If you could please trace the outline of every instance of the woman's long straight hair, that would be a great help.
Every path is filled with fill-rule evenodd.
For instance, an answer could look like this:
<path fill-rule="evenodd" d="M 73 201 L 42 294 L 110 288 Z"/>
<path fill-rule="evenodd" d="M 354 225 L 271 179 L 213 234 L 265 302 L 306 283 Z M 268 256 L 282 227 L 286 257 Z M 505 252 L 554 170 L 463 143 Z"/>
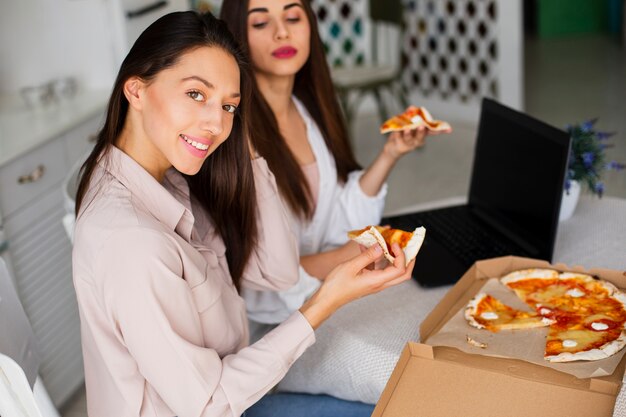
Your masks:
<path fill-rule="evenodd" d="M 81 168 L 76 200 L 75 212 L 79 217 L 88 190 L 96 184 L 91 184 L 92 177 L 99 160 L 114 146 L 123 129 L 128 111 L 129 104 L 123 92 L 124 83 L 131 77 L 138 77 L 149 83 L 160 72 L 175 65 L 181 56 L 195 48 L 206 47 L 220 48 L 234 57 L 239 66 L 241 75 L 240 88 L 242 96 L 234 121 L 231 136 L 208 157 L 197 175 L 186 177 L 191 193 L 207 211 L 226 246 L 226 256 L 233 281 L 238 288 L 247 261 L 257 240 L 256 213 L 256 197 L 245 124 L 243 114 L 248 111 L 250 100 L 250 72 L 245 55 L 241 51 L 237 42 L 224 23 L 208 13 L 204 14 L 188 11 L 168 14 L 157 20 L 141 34 L 122 63 L 110 97 L 104 126 L 98 133 L 95 147 Z"/>
<path fill-rule="evenodd" d="M 302 0 L 302 5 L 311 26 L 310 55 L 305 64 L 296 75 L 293 93 L 304 105 L 318 126 L 329 150 L 334 157 L 339 181 L 345 182 L 350 172 L 360 168 L 350 146 L 348 133 L 327 64 L 323 45 L 318 32 L 317 21 L 308 0 Z M 268 165 L 275 176 L 280 193 L 288 203 L 293 212 L 304 218 L 310 219 L 314 212 L 314 207 L 310 198 L 311 192 L 301 169 L 280 132 L 277 120 L 271 108 L 260 92 L 255 80 L 253 79 L 252 106 L 255 110 L 249 113 L 250 139 L 257 152 L 267 160 Z M 250 57 L 248 41 L 247 20 L 249 0 L 223 0 L 220 16 L 239 41 L 246 53 Z"/>

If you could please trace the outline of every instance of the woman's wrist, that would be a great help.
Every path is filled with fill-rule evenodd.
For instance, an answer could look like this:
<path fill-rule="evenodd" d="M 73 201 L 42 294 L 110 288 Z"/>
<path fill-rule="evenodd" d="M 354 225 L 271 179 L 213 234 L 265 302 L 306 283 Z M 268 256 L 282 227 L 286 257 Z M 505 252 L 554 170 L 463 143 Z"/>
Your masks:
<path fill-rule="evenodd" d="M 301 313 L 307 320 L 313 329 L 316 329 L 335 312 L 339 308 L 334 306 L 323 298 L 320 294 L 323 289 L 323 285 L 319 290 L 312 295 L 302 306 L 299 310 Z"/>
<path fill-rule="evenodd" d="M 404 155 L 393 148 L 395 147 L 393 147 L 388 141 L 383 147 L 380 157 L 386 161 L 387 163 L 394 164 Z"/>

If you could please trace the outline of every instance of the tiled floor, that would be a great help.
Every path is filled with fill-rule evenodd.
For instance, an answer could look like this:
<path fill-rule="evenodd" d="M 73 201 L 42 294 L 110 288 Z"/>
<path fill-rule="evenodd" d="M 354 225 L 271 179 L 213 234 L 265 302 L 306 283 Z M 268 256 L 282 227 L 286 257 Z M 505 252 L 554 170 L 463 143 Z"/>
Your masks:
<path fill-rule="evenodd" d="M 603 130 L 619 132 L 611 141 L 616 145 L 608 151 L 609 157 L 626 163 L 626 49 L 616 39 L 600 36 L 579 37 L 537 41 L 529 39 L 526 44 L 526 112 L 558 127 L 596 117 L 600 117 L 597 127 Z M 391 213 L 403 207 L 467 193 L 475 133 L 475 125 L 459 124 L 452 121 L 455 129 L 451 135 L 431 138 L 424 148 L 405 157 L 400 161 L 390 176 L 386 212 Z M 355 140 L 357 157 L 364 164 L 370 163 L 380 149 L 383 140 L 377 132 L 379 122 L 376 117 L 364 114 L 360 116 L 355 124 Z M 626 172 L 608 174 L 605 179 L 606 194 L 626 198 Z M 86 417 L 84 390 L 80 390 L 63 410 L 63 417 Z"/>

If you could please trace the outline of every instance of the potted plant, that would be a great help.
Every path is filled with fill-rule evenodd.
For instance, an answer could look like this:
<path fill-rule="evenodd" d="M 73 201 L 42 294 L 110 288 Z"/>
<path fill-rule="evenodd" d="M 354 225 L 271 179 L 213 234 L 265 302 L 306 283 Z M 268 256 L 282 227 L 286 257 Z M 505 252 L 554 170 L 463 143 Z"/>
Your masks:
<path fill-rule="evenodd" d="M 623 170 L 626 166 L 620 162 L 606 160 L 605 150 L 613 145 L 606 140 L 615 134 L 595 130 L 594 126 L 598 119 L 593 119 L 582 123 L 566 126 L 566 131 L 570 134 L 572 141 L 561 211 L 561 221 L 572 216 L 580 193 L 581 184 L 585 184 L 592 194 L 602 197 L 604 190 L 604 184 L 602 180 L 603 173 L 608 170 Z"/>

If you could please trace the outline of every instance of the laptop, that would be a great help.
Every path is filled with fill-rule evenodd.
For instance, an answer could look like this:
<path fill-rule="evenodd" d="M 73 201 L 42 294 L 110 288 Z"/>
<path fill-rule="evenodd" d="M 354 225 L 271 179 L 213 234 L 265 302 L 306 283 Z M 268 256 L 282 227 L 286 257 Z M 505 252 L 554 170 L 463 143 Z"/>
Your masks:
<path fill-rule="evenodd" d="M 552 261 L 553 252 L 570 146 L 570 136 L 564 131 L 553 127 L 530 116 L 507 107 L 493 100 L 484 98 L 482 102 L 468 200 L 467 204 L 385 218 L 381 223 L 405 230 L 411 230 L 419 226 L 427 227 L 426 238 L 416 260 L 413 276 L 422 286 L 433 287 L 455 283 L 475 261 L 499 256 L 512 255 L 535 258 Z"/>

